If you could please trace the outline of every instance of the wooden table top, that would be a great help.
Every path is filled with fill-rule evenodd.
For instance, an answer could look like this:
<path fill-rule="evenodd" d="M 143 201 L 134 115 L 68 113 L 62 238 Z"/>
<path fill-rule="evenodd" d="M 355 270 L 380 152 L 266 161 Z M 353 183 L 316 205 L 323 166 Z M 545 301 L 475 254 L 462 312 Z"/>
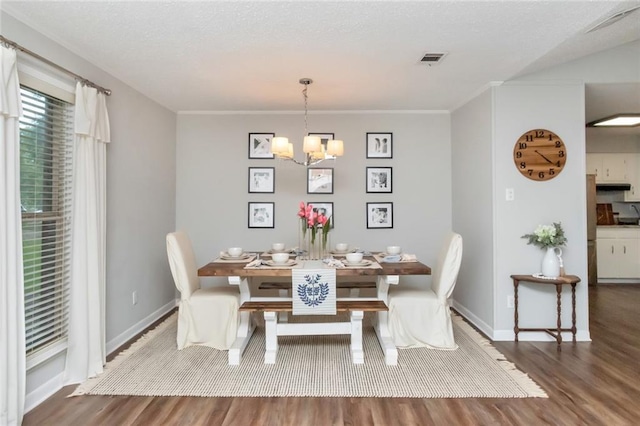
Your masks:
<path fill-rule="evenodd" d="M 257 269 L 243 269 L 248 263 L 234 263 L 211 262 L 198 269 L 198 276 L 216 276 L 267 277 L 290 277 L 292 269 L 263 268 Z M 402 262 L 400 263 L 380 263 L 381 269 L 377 268 L 336 268 L 336 276 L 366 276 L 389 275 L 431 275 L 431 268 L 420 262 Z M 374 257 L 364 257 L 370 260 L 375 261 Z"/>
<path fill-rule="evenodd" d="M 551 284 L 555 285 L 560 284 L 575 284 L 581 281 L 580 278 L 574 275 L 568 275 L 556 278 L 556 279 L 539 278 L 532 275 L 511 275 L 511 278 L 515 280 L 520 281 L 530 282 L 542 284 Z"/>

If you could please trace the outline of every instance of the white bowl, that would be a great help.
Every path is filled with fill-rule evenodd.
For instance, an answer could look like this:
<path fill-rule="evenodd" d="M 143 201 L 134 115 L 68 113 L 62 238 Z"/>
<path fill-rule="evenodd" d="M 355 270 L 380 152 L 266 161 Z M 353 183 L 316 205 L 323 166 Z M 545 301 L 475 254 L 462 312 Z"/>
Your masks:
<path fill-rule="evenodd" d="M 282 264 L 286 263 L 289 259 L 289 254 L 287 253 L 276 253 L 272 254 L 272 259 L 274 263 L 278 264 Z"/>
<path fill-rule="evenodd" d="M 337 243 L 335 247 L 337 252 L 346 252 L 348 249 L 348 244 L 344 243 Z"/>
<path fill-rule="evenodd" d="M 234 257 L 238 257 L 242 255 L 243 251 L 244 250 L 240 247 L 231 247 L 227 249 L 227 253 L 231 256 Z"/>
<path fill-rule="evenodd" d="M 347 253 L 346 256 L 346 261 L 349 263 L 358 263 L 362 262 L 363 258 L 363 253 L 358 253 Z"/>
<path fill-rule="evenodd" d="M 401 253 L 401 247 L 399 246 L 387 246 L 386 248 L 386 252 L 387 254 L 396 255 Z"/>
<path fill-rule="evenodd" d="M 284 251 L 285 247 L 285 244 L 283 243 L 274 243 L 273 242 L 272 247 L 273 252 L 280 252 Z"/>

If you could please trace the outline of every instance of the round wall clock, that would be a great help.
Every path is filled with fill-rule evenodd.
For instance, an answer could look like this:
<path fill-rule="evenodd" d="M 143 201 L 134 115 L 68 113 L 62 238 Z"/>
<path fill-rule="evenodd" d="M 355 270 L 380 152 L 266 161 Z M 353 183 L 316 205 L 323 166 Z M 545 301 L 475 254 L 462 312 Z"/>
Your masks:
<path fill-rule="evenodd" d="M 538 181 L 545 181 L 555 178 L 563 169 L 565 165 L 567 157 L 567 153 L 565 145 L 561 138 L 551 131 L 544 129 L 533 129 L 525 133 L 516 141 L 513 152 L 513 157 L 516 168 L 521 174 L 527 178 Z"/>

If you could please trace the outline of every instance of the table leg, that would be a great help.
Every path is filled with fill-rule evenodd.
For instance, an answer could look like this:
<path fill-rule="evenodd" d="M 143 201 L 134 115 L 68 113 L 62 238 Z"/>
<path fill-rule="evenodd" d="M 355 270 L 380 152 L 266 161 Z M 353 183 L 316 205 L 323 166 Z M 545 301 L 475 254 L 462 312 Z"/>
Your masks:
<path fill-rule="evenodd" d="M 351 346 L 352 362 L 355 364 L 364 364 L 364 359 L 362 339 L 362 327 L 363 311 L 352 311 L 350 316 L 351 322 Z"/>
<path fill-rule="evenodd" d="M 377 313 L 377 318 L 374 324 L 374 328 L 379 342 L 385 356 L 385 361 L 386 365 L 397 365 L 398 351 L 392 340 L 388 327 L 388 312 L 382 311 Z M 377 295 L 378 299 L 388 303 L 388 293 L 389 285 L 397 285 L 399 282 L 399 276 L 394 275 L 392 276 L 378 276 L 377 283 Z"/>
<path fill-rule="evenodd" d="M 576 284 L 572 282 L 571 286 L 572 294 L 572 329 L 571 329 L 573 336 L 573 342 L 576 343 L 576 334 L 577 330 L 576 325 Z"/>
<path fill-rule="evenodd" d="M 561 324 L 561 301 L 562 285 L 560 284 L 556 284 L 557 296 L 557 334 L 556 338 L 558 345 L 558 350 L 561 350 L 562 337 Z"/>
<path fill-rule="evenodd" d="M 519 328 L 518 323 L 519 319 L 518 314 L 518 294 L 519 280 L 513 279 L 514 285 L 514 326 L 515 342 L 518 342 L 518 338 Z"/>
<path fill-rule="evenodd" d="M 264 364 L 275 364 L 278 349 L 277 324 L 277 316 L 276 312 L 264 312 L 265 326 L 265 347 Z"/>
<path fill-rule="evenodd" d="M 228 365 L 239 365 L 241 360 L 242 355 L 255 329 L 255 325 L 251 319 L 251 312 L 240 312 L 240 321 L 237 332 L 236 339 L 228 352 Z M 250 289 L 246 278 L 242 279 L 238 276 L 230 276 L 228 279 L 229 284 L 232 285 L 238 286 L 240 291 L 240 302 L 241 304 L 250 299 Z"/>

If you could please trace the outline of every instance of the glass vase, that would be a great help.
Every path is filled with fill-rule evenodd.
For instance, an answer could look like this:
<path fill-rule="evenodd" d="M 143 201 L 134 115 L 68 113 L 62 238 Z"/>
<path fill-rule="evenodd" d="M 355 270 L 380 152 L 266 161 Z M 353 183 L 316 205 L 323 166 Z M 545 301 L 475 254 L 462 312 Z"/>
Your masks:
<path fill-rule="evenodd" d="M 308 234 L 308 260 L 319 260 L 322 258 L 321 249 L 322 246 L 321 241 L 322 240 L 321 233 L 316 231 L 315 235 L 313 235 L 313 231 L 309 229 Z"/>
<path fill-rule="evenodd" d="M 307 228 L 305 221 L 301 221 L 298 225 L 298 238 L 297 255 L 302 259 L 306 255 L 308 247 L 307 237 L 310 233 Z"/>

